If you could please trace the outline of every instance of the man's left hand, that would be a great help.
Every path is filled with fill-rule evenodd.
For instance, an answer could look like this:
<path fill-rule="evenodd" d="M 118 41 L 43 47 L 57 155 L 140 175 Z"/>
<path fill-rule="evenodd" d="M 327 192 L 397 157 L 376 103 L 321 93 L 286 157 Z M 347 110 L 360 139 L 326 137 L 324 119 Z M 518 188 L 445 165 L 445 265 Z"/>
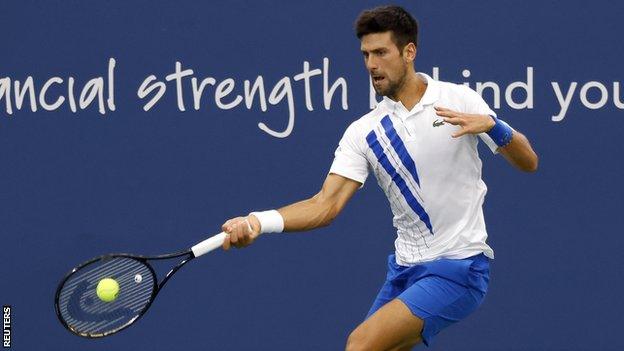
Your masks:
<path fill-rule="evenodd" d="M 495 124 L 493 118 L 488 115 L 470 114 L 458 112 L 439 106 L 435 106 L 436 114 L 442 117 L 445 122 L 453 125 L 460 126 L 460 130 L 452 135 L 453 139 L 466 134 L 479 134 L 485 132 L 487 132 L 493 128 Z"/>

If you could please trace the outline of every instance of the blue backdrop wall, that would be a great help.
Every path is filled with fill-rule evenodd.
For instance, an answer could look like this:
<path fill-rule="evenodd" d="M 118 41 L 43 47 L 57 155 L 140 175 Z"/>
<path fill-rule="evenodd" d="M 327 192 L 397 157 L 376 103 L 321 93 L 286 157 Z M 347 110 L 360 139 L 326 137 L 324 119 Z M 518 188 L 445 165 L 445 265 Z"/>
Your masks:
<path fill-rule="evenodd" d="M 98 2 L 70 1 L 2 1 L 0 17 L 3 32 L 0 57 L 0 235 L 2 251 L 0 303 L 12 306 L 12 348 L 25 350 L 340 350 L 350 330 L 362 320 L 385 275 L 385 257 L 392 251 L 394 235 L 387 201 L 371 178 L 332 226 L 306 234 L 268 235 L 246 250 L 215 253 L 184 268 L 160 294 L 157 302 L 139 324 L 111 338 L 90 341 L 70 335 L 56 320 L 52 298 L 59 279 L 76 263 L 105 252 L 163 253 L 184 248 L 218 231 L 224 219 L 253 210 L 278 207 L 316 193 L 328 170 L 338 141 L 347 125 L 370 109 L 368 78 L 351 25 L 360 11 L 380 3 L 369 1 L 216 1 L 210 2 L 166 1 Z M 511 124 L 529 137 L 541 160 L 537 174 L 522 174 L 482 148 L 483 176 L 489 188 L 484 211 L 495 255 L 489 293 L 482 307 L 467 320 L 442 332 L 432 350 L 623 350 L 624 341 L 618 332 L 624 321 L 623 282 L 622 149 L 624 82 L 622 34 L 624 5 L 609 1 L 400 1 L 422 25 L 416 70 L 482 90 L 484 98 Z M 261 76 L 266 104 L 245 97 L 245 80 L 252 86 Z M 36 98 L 15 96 L 15 81 L 25 84 L 31 76 Z M 196 102 L 193 93 L 193 80 L 208 83 Z M 309 80 L 298 79 L 308 64 Z"/>

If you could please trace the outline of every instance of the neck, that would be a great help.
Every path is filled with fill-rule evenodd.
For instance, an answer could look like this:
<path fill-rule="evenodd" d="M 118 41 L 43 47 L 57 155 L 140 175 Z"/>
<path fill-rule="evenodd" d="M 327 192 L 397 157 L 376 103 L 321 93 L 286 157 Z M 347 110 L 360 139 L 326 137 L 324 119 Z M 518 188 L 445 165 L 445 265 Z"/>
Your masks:
<path fill-rule="evenodd" d="M 422 78 L 414 71 L 410 70 L 406 75 L 405 80 L 400 89 L 392 96 L 389 97 L 395 101 L 400 101 L 407 110 L 411 110 L 421 99 L 424 94 L 427 87 L 426 81 Z"/>

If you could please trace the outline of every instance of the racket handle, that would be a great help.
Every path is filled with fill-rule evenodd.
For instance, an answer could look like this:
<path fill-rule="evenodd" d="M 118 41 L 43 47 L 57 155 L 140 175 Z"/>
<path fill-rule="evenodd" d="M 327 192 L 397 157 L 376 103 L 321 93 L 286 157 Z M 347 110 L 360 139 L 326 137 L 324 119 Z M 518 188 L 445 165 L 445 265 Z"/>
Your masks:
<path fill-rule="evenodd" d="M 226 236 L 226 232 L 222 232 L 209 238 L 193 246 L 191 250 L 196 258 L 209 252 L 214 250 L 222 245 L 224 241 Z"/>

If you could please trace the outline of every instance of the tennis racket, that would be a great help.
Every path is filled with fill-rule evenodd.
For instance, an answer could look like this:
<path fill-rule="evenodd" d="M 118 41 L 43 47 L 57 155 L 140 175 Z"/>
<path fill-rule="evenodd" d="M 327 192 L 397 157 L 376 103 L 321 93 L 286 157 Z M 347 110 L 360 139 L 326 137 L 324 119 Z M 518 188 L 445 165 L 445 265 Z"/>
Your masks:
<path fill-rule="evenodd" d="M 80 264 L 69 272 L 61 281 L 56 291 L 55 298 L 55 309 L 58 317 L 63 326 L 76 335 L 88 338 L 98 338 L 111 335 L 127 328 L 143 316 L 149 308 L 159 292 L 175 272 L 188 262 L 195 258 L 214 250 L 223 244 L 226 234 L 222 232 L 199 243 L 187 250 L 175 253 L 153 256 L 146 256 L 126 254 L 110 254 L 97 257 Z M 117 298 L 110 302 L 105 302 L 97 296 L 96 289 L 99 282 L 105 278 L 111 278 L 116 280 L 119 286 Z M 178 264 L 172 267 L 159 283 L 154 268 L 149 261 L 168 259 L 181 257 Z"/>

